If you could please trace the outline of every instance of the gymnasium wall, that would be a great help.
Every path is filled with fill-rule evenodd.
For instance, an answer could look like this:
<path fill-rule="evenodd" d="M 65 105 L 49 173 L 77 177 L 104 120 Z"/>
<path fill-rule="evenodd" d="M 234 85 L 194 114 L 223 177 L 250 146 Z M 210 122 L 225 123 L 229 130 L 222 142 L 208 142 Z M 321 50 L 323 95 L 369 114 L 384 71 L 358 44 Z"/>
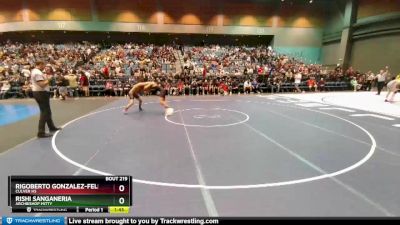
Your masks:
<path fill-rule="evenodd" d="M 350 63 L 356 68 L 363 71 L 373 70 L 375 73 L 387 65 L 392 68 L 392 73 L 396 74 L 400 73 L 400 56 L 399 52 L 400 46 L 400 0 L 359 0 L 358 5 L 357 22 L 354 26 L 355 30 L 353 36 L 353 45 Z"/>
<path fill-rule="evenodd" d="M 358 0 L 356 7 L 356 20 L 352 27 L 353 32 L 351 36 L 350 44 L 351 48 L 350 65 L 361 71 L 365 71 L 372 70 L 376 72 L 386 65 L 390 66 L 394 73 L 400 73 L 400 54 L 396 53 L 400 47 L 400 0 Z M 332 10 L 323 32 L 322 44 L 322 63 L 326 65 L 334 65 L 341 62 L 339 54 L 342 30 L 344 29 L 344 4 L 336 4 L 336 10 Z"/>
<path fill-rule="evenodd" d="M 323 45 L 321 55 L 322 60 L 321 61 L 322 64 L 328 66 L 332 67 L 341 62 L 339 59 L 339 52 L 340 44 L 339 42 L 336 42 L 332 43 L 328 43 Z"/>
<path fill-rule="evenodd" d="M 327 16 L 328 18 L 326 25 L 324 28 L 322 41 L 323 43 L 321 53 L 321 63 L 327 66 L 332 67 L 341 62 L 339 59 L 339 54 L 342 31 L 344 26 L 344 4 L 337 2 L 333 4 L 331 10 Z"/>
<path fill-rule="evenodd" d="M 121 0 L 96 0 L 95 5 L 99 21 L 109 22 L 113 22 L 138 23 L 157 23 L 157 11 L 158 13 L 157 4 L 157 0 L 137 0 L 133 1 Z"/>
<path fill-rule="evenodd" d="M 361 71 L 366 71 L 371 70 L 376 73 L 387 65 L 391 68 L 392 73 L 396 75 L 400 73 L 400 55 L 399 51 L 400 47 L 400 34 L 394 35 L 388 35 L 365 39 L 355 41 L 353 45 L 351 60 L 351 65 Z"/>
<path fill-rule="evenodd" d="M 122 32 L 171 33 L 214 34 L 249 35 L 257 35 L 274 36 L 273 46 L 281 52 L 294 56 L 301 56 L 313 63 L 321 61 L 322 37 L 322 31 L 327 22 L 331 1 L 318 1 L 309 5 L 307 1 L 301 1 L 259 0 L 189 0 L 185 1 L 177 0 L 78 0 L 59 1 L 49 0 L 0 0 L 0 32 L 65 30 L 70 31 L 99 31 Z"/>
<path fill-rule="evenodd" d="M 358 0 L 358 10 L 357 17 L 358 21 L 369 17 L 378 16 L 386 14 L 395 13 L 400 12 L 400 1 L 396 0 Z"/>
<path fill-rule="evenodd" d="M 17 1 L 19 0 L 13 1 L 7 1 L 1 0 L 0 3 L 0 24 L 2 23 L 15 22 L 19 21 L 23 21 L 22 5 L 22 1 Z"/>
<path fill-rule="evenodd" d="M 328 7 L 321 7 L 321 4 L 305 4 L 304 2 L 297 4 L 287 4 L 278 0 L 263 1 L 225 0 L 204 0 L 200 1 L 192 0 L 183 1 L 179 0 L 137 0 L 133 1 L 127 0 L 72 0 L 64 1 L 42 0 L 0 0 L 0 23 L 20 21 L 90 21 L 93 20 L 105 22 L 145 23 L 156 24 L 206 25 L 275 27 L 320 28 L 325 25 L 325 17 Z M 26 12 L 27 18 L 23 20 L 22 11 Z"/>
<path fill-rule="evenodd" d="M 65 1 L 43 0 L 24 0 L 22 3 L 26 5 L 28 17 L 30 21 L 87 21 L 91 20 L 90 7 L 90 0 L 71 0 Z"/>

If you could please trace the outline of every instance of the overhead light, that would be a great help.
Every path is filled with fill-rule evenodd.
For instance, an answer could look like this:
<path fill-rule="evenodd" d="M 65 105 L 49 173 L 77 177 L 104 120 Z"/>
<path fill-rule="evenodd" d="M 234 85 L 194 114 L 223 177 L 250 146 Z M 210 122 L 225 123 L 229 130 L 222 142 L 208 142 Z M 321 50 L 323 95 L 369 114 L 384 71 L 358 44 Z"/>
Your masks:
<path fill-rule="evenodd" d="M 309 2 L 310 4 L 313 3 L 313 0 L 310 0 Z"/>

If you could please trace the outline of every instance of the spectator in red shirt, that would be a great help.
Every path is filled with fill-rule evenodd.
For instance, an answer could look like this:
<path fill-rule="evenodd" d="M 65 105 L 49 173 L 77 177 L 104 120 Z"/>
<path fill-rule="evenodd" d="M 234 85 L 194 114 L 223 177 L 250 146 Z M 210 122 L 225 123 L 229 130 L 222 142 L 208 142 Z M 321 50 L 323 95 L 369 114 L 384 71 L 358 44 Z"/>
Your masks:
<path fill-rule="evenodd" d="M 219 86 L 220 92 L 222 94 L 226 96 L 227 94 L 228 96 L 229 87 L 223 82 L 221 82 Z"/>
<path fill-rule="evenodd" d="M 352 67 L 348 68 L 348 70 L 346 72 L 346 76 L 350 77 L 354 77 L 356 74 L 356 73 Z"/>
<path fill-rule="evenodd" d="M 102 70 L 104 77 L 107 78 L 109 77 L 109 70 L 108 66 L 105 66 Z"/>
<path fill-rule="evenodd" d="M 311 77 L 308 81 L 307 79 L 307 84 L 309 88 L 309 91 L 315 91 L 317 87 L 317 85 L 314 77 Z"/>
<path fill-rule="evenodd" d="M 180 95 L 184 94 L 183 93 L 184 88 L 184 84 L 182 80 L 180 80 L 177 85 L 178 93 Z"/>
<path fill-rule="evenodd" d="M 88 97 L 89 95 L 89 82 L 88 78 L 85 74 L 85 72 L 81 71 L 81 75 L 79 80 L 79 84 L 81 89 L 83 92 L 85 97 Z"/>
<path fill-rule="evenodd" d="M 264 71 L 263 72 L 263 67 L 261 66 L 257 69 L 257 73 L 260 75 L 262 75 Z"/>

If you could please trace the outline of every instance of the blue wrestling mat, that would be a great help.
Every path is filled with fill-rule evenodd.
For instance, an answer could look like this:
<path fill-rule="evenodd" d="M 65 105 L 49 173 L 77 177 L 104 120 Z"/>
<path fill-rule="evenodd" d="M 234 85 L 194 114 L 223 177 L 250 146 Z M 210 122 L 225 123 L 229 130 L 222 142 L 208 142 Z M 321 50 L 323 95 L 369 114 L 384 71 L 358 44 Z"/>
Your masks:
<path fill-rule="evenodd" d="M 13 104 L 1 104 L 0 107 L 0 126 L 2 126 L 20 121 L 28 118 L 37 114 L 40 112 L 38 107 L 34 105 Z"/>

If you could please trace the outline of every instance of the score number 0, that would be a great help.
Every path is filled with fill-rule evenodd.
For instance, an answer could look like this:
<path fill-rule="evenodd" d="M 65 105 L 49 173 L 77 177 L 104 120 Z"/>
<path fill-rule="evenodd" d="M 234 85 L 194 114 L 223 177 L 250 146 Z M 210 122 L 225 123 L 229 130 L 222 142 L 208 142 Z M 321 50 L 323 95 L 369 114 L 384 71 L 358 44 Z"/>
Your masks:
<path fill-rule="evenodd" d="M 124 197 L 120 197 L 118 201 L 120 205 L 123 205 L 125 202 L 125 198 Z M 124 192 L 125 190 L 125 185 L 119 185 L 118 189 L 119 191 L 120 192 Z"/>

